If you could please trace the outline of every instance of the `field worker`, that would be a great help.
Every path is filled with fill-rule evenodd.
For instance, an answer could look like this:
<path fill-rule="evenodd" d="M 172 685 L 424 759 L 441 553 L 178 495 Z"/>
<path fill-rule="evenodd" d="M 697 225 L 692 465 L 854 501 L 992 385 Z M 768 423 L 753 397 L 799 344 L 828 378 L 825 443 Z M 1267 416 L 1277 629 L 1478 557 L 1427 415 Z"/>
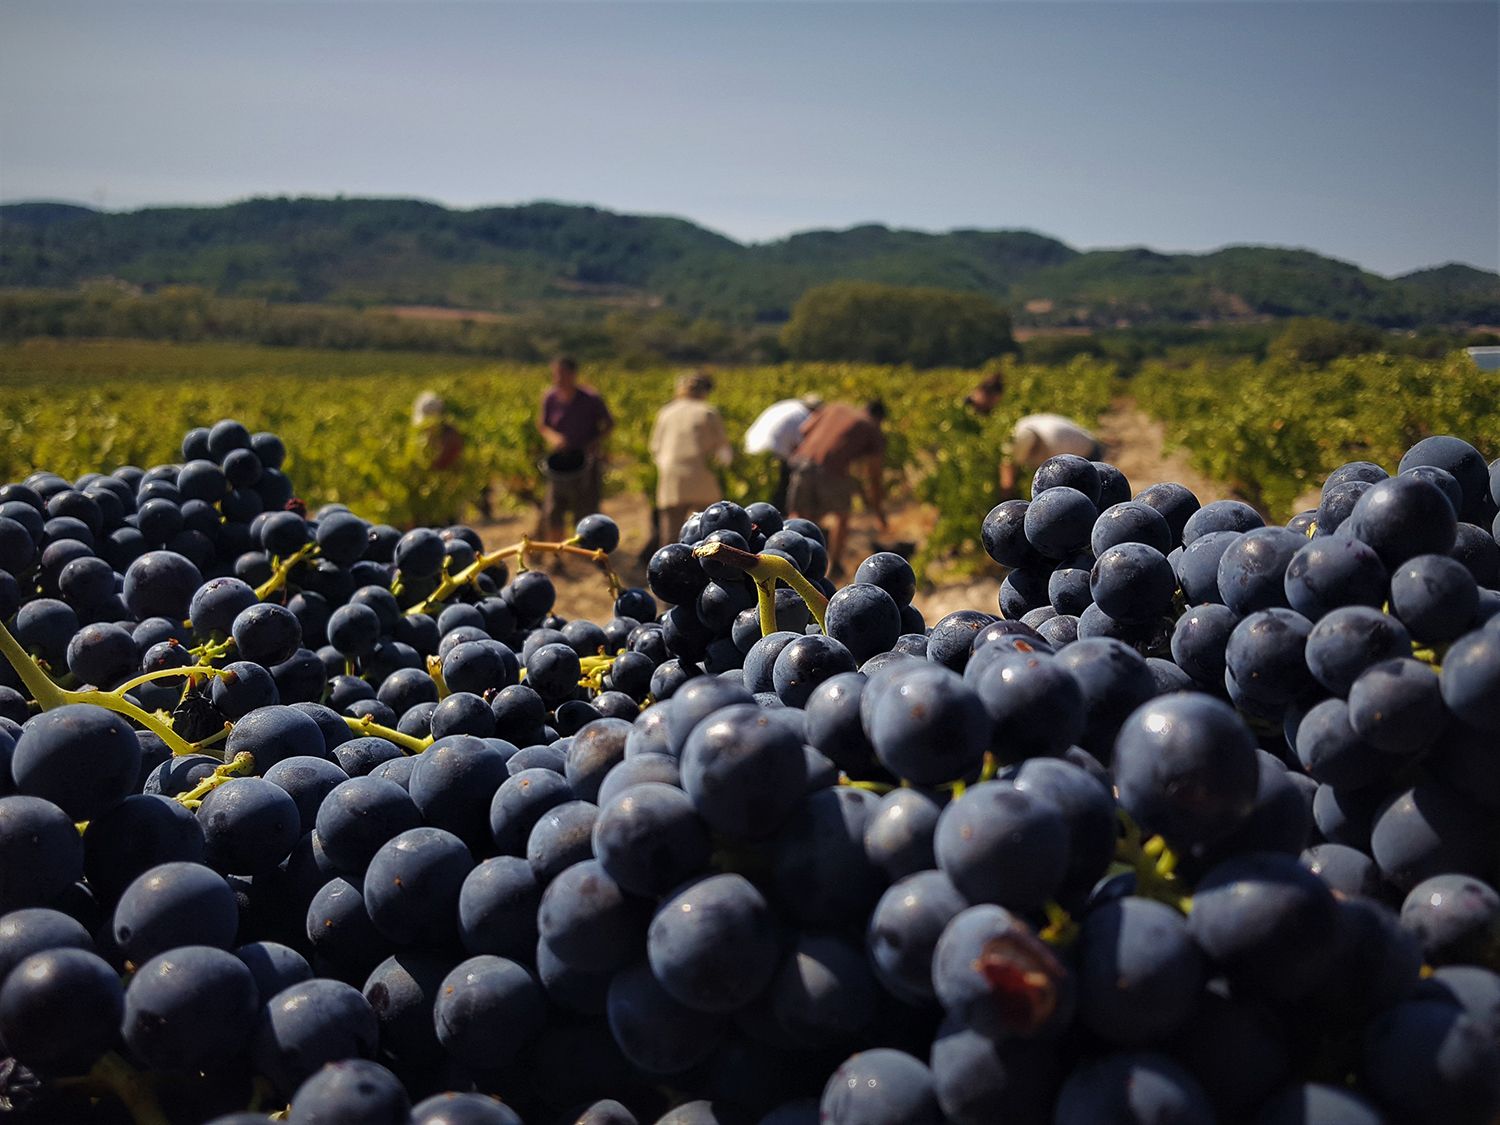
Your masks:
<path fill-rule="evenodd" d="M 658 411 L 649 442 L 650 453 L 658 471 L 656 502 L 660 542 L 676 542 L 683 524 L 694 511 L 700 510 L 721 498 L 723 491 L 711 463 L 723 467 L 731 463 L 733 454 L 720 413 L 706 401 L 714 386 L 712 377 L 704 372 L 691 372 L 678 378 L 675 398 Z"/>
<path fill-rule="evenodd" d="M 809 417 L 822 406 L 823 400 L 817 394 L 809 394 L 801 397 L 779 400 L 763 410 L 750 425 L 744 437 L 744 451 L 752 455 L 771 454 L 776 458 L 778 465 L 778 480 L 770 502 L 780 511 L 785 511 L 791 473 L 790 458 L 800 439 L 800 430 Z"/>
<path fill-rule="evenodd" d="M 1068 418 L 1051 412 L 1024 416 L 1016 422 L 1002 454 L 999 472 L 999 483 L 1002 497 L 1013 495 L 1016 487 L 1017 465 L 1033 470 L 1051 457 L 1063 454 L 1072 454 L 1094 461 L 1102 459 L 1104 451 L 1100 442 L 1093 434 Z"/>
<path fill-rule="evenodd" d="M 884 510 L 883 464 L 886 442 L 881 426 L 886 414 L 884 403 L 874 398 L 862 408 L 846 403 L 830 403 L 813 413 L 801 427 L 800 440 L 791 457 L 791 476 L 788 499 L 789 514 L 819 522 L 828 519 L 829 577 L 835 580 L 843 576 L 842 556 L 851 506 L 855 493 L 862 493 L 867 509 L 875 515 L 882 530 L 887 526 Z"/>
<path fill-rule="evenodd" d="M 459 463 L 463 455 L 464 441 L 460 433 L 446 418 L 446 403 L 434 392 L 429 390 L 421 393 L 413 405 L 412 424 L 424 437 L 431 459 L 428 468 L 435 472 L 446 471 Z"/>
<path fill-rule="evenodd" d="M 567 355 L 555 357 L 551 365 L 552 383 L 543 396 L 535 425 L 549 450 L 541 466 L 547 484 L 538 534 L 553 542 L 562 540 L 565 514 L 574 521 L 599 511 L 601 492 L 601 443 L 614 427 L 614 421 L 599 391 L 579 383 L 577 362 Z"/>
<path fill-rule="evenodd" d="M 1092 460 L 1102 460 L 1104 448 L 1093 434 L 1067 417 L 1053 413 L 1039 413 L 1024 416 L 1017 421 L 1003 450 L 999 470 L 1000 493 L 1002 498 L 1015 496 L 1017 465 L 1033 470 L 1050 457 L 1062 454 L 1074 454 Z M 989 415 L 1004 396 L 1004 379 L 998 372 L 981 381 L 965 400 L 965 405 L 981 416 Z"/>

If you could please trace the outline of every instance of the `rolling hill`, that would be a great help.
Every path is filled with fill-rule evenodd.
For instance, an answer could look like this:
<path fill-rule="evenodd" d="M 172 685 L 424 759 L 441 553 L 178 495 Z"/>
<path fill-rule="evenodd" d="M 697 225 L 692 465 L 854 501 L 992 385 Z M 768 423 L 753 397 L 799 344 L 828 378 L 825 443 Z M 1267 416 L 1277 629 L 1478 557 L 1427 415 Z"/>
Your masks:
<path fill-rule="evenodd" d="M 552 203 L 460 210 L 416 200 L 261 198 L 217 207 L 161 207 L 114 214 L 57 202 L 0 205 L 0 287 L 70 288 L 105 277 L 149 288 L 193 284 L 220 295 L 367 305 L 411 305 L 506 311 L 590 312 L 603 307 L 663 307 L 743 324 L 779 322 L 806 288 L 833 280 L 854 279 L 986 293 L 1011 303 L 1018 325 L 1112 325 L 1236 320 L 1301 315 L 1361 320 L 1386 327 L 1500 323 L 1500 276 L 1455 263 L 1390 279 L 1306 250 L 1236 245 L 1205 254 L 1165 254 L 1142 248 L 1081 252 L 1054 238 L 1024 230 L 921 232 L 871 225 L 801 233 L 779 241 L 745 245 L 684 220 Z"/>

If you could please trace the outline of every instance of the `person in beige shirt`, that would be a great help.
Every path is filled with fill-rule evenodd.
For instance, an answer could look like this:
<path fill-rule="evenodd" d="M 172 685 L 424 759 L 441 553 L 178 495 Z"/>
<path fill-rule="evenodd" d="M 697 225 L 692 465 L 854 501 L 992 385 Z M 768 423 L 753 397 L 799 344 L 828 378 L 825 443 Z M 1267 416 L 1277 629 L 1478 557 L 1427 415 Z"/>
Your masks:
<path fill-rule="evenodd" d="M 678 378 L 675 398 L 658 412 L 650 439 L 650 451 L 658 472 L 656 499 L 660 540 L 664 543 L 676 542 L 683 522 L 692 514 L 721 498 L 721 485 L 710 463 L 727 467 L 733 456 L 721 415 L 706 400 L 714 387 L 712 377 L 703 372 L 694 372 Z"/>

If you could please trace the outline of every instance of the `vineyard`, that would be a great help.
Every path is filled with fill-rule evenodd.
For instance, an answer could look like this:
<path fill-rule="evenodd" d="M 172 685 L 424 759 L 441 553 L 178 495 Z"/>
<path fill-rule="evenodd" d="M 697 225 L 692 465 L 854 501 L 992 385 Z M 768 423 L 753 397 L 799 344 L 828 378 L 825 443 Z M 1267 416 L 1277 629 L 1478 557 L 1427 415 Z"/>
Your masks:
<path fill-rule="evenodd" d="M 1160 364 L 1149 365 L 1131 384 L 1139 404 L 1165 422 L 1170 440 L 1187 449 L 1199 469 L 1230 486 L 1243 498 L 1280 521 L 1292 516 L 1297 499 L 1317 488 L 1328 472 L 1347 460 L 1366 460 L 1393 467 L 1407 447 L 1433 434 L 1464 434 L 1490 457 L 1500 451 L 1500 373 L 1479 371 L 1465 354 L 1456 353 L 1442 362 L 1378 355 L 1338 359 L 1323 368 L 1274 361 L 1211 365 L 1204 362 L 1185 370 Z"/>
<path fill-rule="evenodd" d="M 178 434 L 207 418 L 234 417 L 283 435 L 293 453 L 287 470 L 311 503 L 341 501 L 374 518 L 403 527 L 438 517 L 494 480 L 497 503 L 519 510 L 539 500 L 541 441 L 532 422 L 548 376 L 541 366 L 487 364 L 452 356 L 114 342 L 106 344 L 47 344 L 0 349 L 0 476 L 21 478 L 38 467 L 74 477 L 94 465 L 150 465 L 179 458 Z M 780 398 L 816 391 L 828 400 L 882 397 L 890 410 L 888 463 L 897 495 L 932 503 L 941 513 L 933 536 L 922 546 L 927 558 L 976 553 L 978 528 L 972 516 L 995 503 L 997 460 L 1014 418 L 1037 409 L 1064 409 L 1090 422 L 1109 406 L 1114 375 L 1108 364 L 1083 360 L 1064 368 L 1017 366 L 1007 374 L 1008 398 L 991 416 L 979 420 L 960 405 L 977 378 L 972 371 L 819 365 L 740 369 L 722 375 L 714 399 L 736 444 L 760 409 Z M 649 491 L 655 483 L 647 445 L 655 412 L 671 398 L 676 370 L 632 371 L 588 367 L 583 377 L 602 390 L 616 419 L 607 485 L 611 493 Z M 427 453 L 409 418 L 413 400 L 428 388 L 440 394 L 467 440 L 463 465 L 447 475 L 426 472 Z M 776 468 L 769 457 L 741 457 L 724 473 L 724 495 L 742 502 L 770 496 Z"/>
<path fill-rule="evenodd" d="M 288 470 L 312 503 L 339 501 L 400 527 L 434 519 L 479 496 L 484 481 L 494 481 L 498 506 L 519 512 L 538 500 L 541 444 L 532 422 L 547 376 L 542 366 L 476 363 L 471 357 L 134 342 L 43 343 L 0 348 L 0 475 L 18 478 L 39 467 L 74 477 L 93 465 L 152 464 L 177 458 L 176 435 L 202 421 L 229 416 L 284 434 L 294 455 Z M 993 415 L 980 420 L 960 405 L 976 373 L 828 364 L 736 369 L 722 374 L 714 397 L 736 442 L 761 408 L 781 397 L 814 391 L 829 399 L 883 398 L 890 409 L 888 468 L 895 497 L 933 504 L 938 524 L 921 548 L 923 562 L 977 555 L 973 515 L 996 502 L 996 463 L 1009 426 L 1021 413 L 1058 410 L 1093 424 L 1123 388 L 1165 424 L 1169 441 L 1186 449 L 1197 467 L 1278 521 L 1291 516 L 1296 500 L 1345 459 L 1366 459 L 1392 466 L 1406 447 L 1430 433 L 1469 433 L 1487 453 L 1500 447 L 1500 374 L 1479 372 L 1458 353 L 1444 362 L 1381 356 L 1339 360 L 1321 369 L 1283 362 L 1148 366 L 1124 388 L 1108 363 L 1080 358 L 1064 368 L 1017 364 L 1007 370 L 1007 397 Z M 670 398 L 676 371 L 589 368 L 584 377 L 602 389 L 616 417 L 607 481 L 611 494 L 650 492 L 654 477 L 646 445 L 655 411 Z M 467 442 L 462 466 L 443 475 L 426 472 L 427 449 L 410 423 L 410 404 L 427 388 L 442 395 Z M 741 457 L 723 474 L 724 495 L 743 502 L 769 495 L 775 467 L 769 457 Z"/>

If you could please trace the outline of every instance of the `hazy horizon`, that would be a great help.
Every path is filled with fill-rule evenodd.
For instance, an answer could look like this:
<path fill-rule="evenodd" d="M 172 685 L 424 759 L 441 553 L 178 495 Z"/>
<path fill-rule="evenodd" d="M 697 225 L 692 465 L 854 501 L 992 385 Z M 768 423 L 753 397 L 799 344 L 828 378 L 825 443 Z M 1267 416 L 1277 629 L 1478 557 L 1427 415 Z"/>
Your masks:
<path fill-rule="evenodd" d="M 419 198 L 462 209 L 547 200 L 686 219 L 742 242 L 774 242 L 796 233 L 877 224 L 904 230 L 1032 230 L 1084 250 L 1143 246 L 1170 254 L 1248 245 L 1304 248 L 1391 277 L 1453 261 L 1500 272 L 1500 3 L 1389 0 L 922 3 L 514 3 L 340 0 L 9 0 L 0 7 L 0 201 L 60 200 L 116 211 L 159 205 L 207 206 L 260 196 Z"/>

